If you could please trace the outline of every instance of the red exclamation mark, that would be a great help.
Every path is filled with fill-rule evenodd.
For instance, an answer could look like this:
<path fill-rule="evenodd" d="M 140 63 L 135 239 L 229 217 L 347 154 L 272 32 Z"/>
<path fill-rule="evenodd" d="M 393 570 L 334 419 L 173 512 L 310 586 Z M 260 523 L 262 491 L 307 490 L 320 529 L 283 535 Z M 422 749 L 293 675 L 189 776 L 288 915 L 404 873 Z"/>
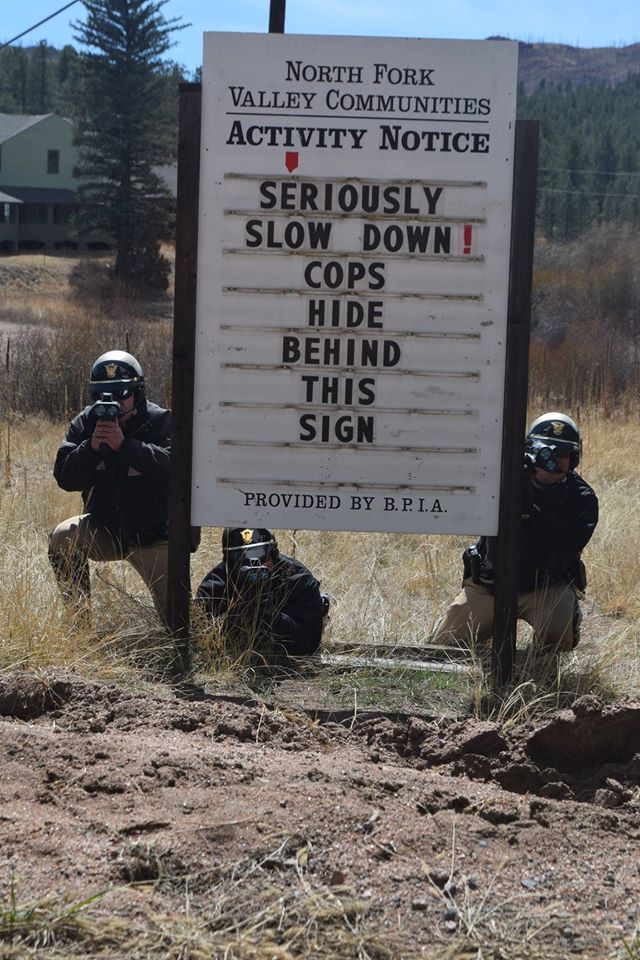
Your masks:
<path fill-rule="evenodd" d="M 464 227 L 463 254 L 467 255 L 471 254 L 472 230 L 472 226 L 469 224 L 465 224 Z"/>

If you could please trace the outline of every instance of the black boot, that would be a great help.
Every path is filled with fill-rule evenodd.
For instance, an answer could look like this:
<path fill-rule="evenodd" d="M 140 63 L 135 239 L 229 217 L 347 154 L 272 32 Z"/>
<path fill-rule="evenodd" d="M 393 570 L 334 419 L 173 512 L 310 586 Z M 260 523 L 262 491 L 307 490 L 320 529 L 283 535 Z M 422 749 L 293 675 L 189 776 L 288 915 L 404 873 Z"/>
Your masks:
<path fill-rule="evenodd" d="M 56 553 L 49 549 L 48 556 L 64 603 L 80 624 L 89 625 L 91 618 L 90 614 L 91 596 L 89 562 L 83 554 L 76 552 L 69 554 Z"/>

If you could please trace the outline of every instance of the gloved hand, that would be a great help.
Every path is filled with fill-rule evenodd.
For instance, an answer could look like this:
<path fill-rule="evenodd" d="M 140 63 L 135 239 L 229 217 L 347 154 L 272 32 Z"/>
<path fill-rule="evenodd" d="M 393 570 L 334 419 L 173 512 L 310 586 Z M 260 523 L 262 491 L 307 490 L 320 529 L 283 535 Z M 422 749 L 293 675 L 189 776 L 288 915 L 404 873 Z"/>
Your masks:
<path fill-rule="evenodd" d="M 493 588 L 495 581 L 495 573 L 492 565 L 488 560 L 480 564 L 479 579 L 479 583 L 488 588 Z"/>
<path fill-rule="evenodd" d="M 550 557 L 547 566 L 547 574 L 551 580 L 564 580 L 569 579 L 572 571 L 575 565 L 575 556 L 569 555 L 557 554 Z"/>
<path fill-rule="evenodd" d="M 269 570 L 263 566 L 256 567 L 252 566 L 242 566 L 237 571 L 233 578 L 234 585 L 237 593 L 244 597 L 257 597 L 268 589 L 270 574 Z"/>

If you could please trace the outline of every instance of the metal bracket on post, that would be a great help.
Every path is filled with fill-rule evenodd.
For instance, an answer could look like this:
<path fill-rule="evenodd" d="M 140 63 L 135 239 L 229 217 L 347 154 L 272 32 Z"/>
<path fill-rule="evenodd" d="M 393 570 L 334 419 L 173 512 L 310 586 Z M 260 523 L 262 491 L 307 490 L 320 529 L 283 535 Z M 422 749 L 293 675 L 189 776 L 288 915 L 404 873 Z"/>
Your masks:
<path fill-rule="evenodd" d="M 191 515 L 192 437 L 193 421 L 198 231 L 201 108 L 201 84 L 181 83 L 180 88 L 180 105 L 176 228 L 172 390 L 172 446 L 170 481 L 167 597 L 168 625 L 175 643 L 174 674 L 176 678 L 184 677 L 190 668 L 190 561 L 192 534 Z"/>
<path fill-rule="evenodd" d="M 538 145 L 538 121 L 518 120 L 516 124 L 507 334 L 499 521 L 496 549 L 496 571 L 494 605 L 493 674 L 497 688 L 501 687 L 511 678 L 515 658 L 521 529 L 523 458 L 528 392 L 528 373 Z"/>

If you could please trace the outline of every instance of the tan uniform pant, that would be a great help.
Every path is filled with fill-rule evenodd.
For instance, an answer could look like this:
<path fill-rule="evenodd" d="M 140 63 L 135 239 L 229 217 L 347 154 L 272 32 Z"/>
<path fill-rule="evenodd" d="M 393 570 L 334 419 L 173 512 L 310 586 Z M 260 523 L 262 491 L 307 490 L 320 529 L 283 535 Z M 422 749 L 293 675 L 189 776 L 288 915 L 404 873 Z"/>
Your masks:
<path fill-rule="evenodd" d="M 570 650 L 578 644 L 581 615 L 576 594 L 573 588 L 565 583 L 555 583 L 533 591 L 523 592 L 518 595 L 517 617 L 532 625 L 535 646 L 550 653 Z M 437 627 L 431 642 L 443 645 L 458 645 L 486 647 L 493 633 L 494 597 L 486 587 L 466 578 L 461 593 L 455 598 Z"/>
<path fill-rule="evenodd" d="M 79 609 L 88 607 L 90 599 L 89 560 L 107 562 L 124 559 L 135 569 L 151 592 L 155 607 L 162 620 L 166 623 L 168 544 L 164 539 L 143 546 L 127 545 L 124 551 L 107 529 L 96 524 L 88 513 L 70 518 L 57 525 L 50 537 L 49 557 L 65 602 Z"/>

